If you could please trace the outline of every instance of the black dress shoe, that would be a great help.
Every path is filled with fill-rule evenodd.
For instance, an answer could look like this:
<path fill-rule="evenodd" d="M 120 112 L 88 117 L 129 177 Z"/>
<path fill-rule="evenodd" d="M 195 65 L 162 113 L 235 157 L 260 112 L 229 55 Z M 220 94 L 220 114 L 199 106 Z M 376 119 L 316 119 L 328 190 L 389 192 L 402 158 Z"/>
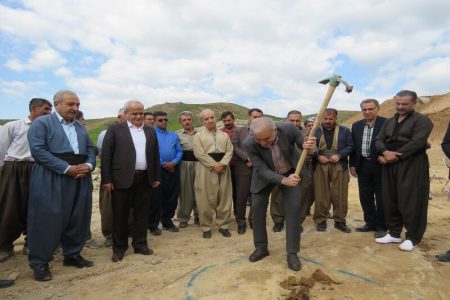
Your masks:
<path fill-rule="evenodd" d="M 212 238 L 211 237 L 211 230 L 207 231 L 204 231 L 203 234 L 203 238 L 208 239 Z"/>
<path fill-rule="evenodd" d="M 273 232 L 281 232 L 284 226 L 284 223 L 275 223 L 273 227 Z"/>
<path fill-rule="evenodd" d="M 119 252 L 113 252 L 112 259 L 111 257 L 112 262 L 119 262 L 123 260 L 124 254 L 125 253 Z"/>
<path fill-rule="evenodd" d="M 367 224 L 366 224 L 363 226 L 355 228 L 355 231 L 360 232 L 366 232 L 375 231 L 375 227 L 371 226 L 370 226 Z"/>
<path fill-rule="evenodd" d="M 351 231 L 351 229 L 343 222 L 335 222 L 335 223 L 334 227 L 339 230 L 345 233 L 350 233 Z"/>
<path fill-rule="evenodd" d="M 179 223 L 179 228 L 184 228 L 188 227 L 188 222 L 183 221 Z"/>
<path fill-rule="evenodd" d="M 134 253 L 138 254 L 147 255 L 151 255 L 153 254 L 153 250 L 147 247 L 148 248 L 142 248 L 134 249 Z"/>
<path fill-rule="evenodd" d="M 163 226 L 163 230 L 166 230 L 172 232 L 179 232 L 179 228 L 177 227 L 173 224 L 169 224 L 168 226 Z"/>
<path fill-rule="evenodd" d="M 246 225 L 238 225 L 238 229 L 237 230 L 238 234 L 243 235 L 241 234 L 245 234 L 246 230 Z"/>
<path fill-rule="evenodd" d="M 326 221 L 324 221 L 316 225 L 316 229 L 317 231 L 322 232 L 326 231 L 327 227 L 327 225 Z"/>
<path fill-rule="evenodd" d="M 91 267 L 94 265 L 93 261 L 88 260 L 84 259 L 81 255 L 79 255 L 70 257 L 68 256 L 64 257 L 63 266 L 71 266 L 79 268 Z"/>
<path fill-rule="evenodd" d="M 6 288 L 11 286 L 15 284 L 15 281 L 13 280 L 6 279 L 4 280 L 0 280 L 0 288 Z"/>
<path fill-rule="evenodd" d="M 194 217 L 194 224 L 196 225 L 200 225 L 200 222 L 199 217 Z"/>
<path fill-rule="evenodd" d="M 249 261 L 251 262 L 255 262 L 260 260 L 269 255 L 269 251 L 267 249 L 263 248 L 257 248 L 249 257 Z"/>
<path fill-rule="evenodd" d="M 155 236 L 158 236 L 162 234 L 162 231 L 160 229 L 156 227 L 157 228 L 151 228 L 149 229 L 151 234 Z"/>
<path fill-rule="evenodd" d="M 50 271 L 49 268 L 48 264 L 46 264 L 34 269 L 34 280 L 37 281 L 43 282 L 52 280 L 52 276 Z"/>
<path fill-rule="evenodd" d="M 219 228 L 221 229 L 217 230 L 225 237 L 231 237 L 231 234 L 228 229 Z"/>
<path fill-rule="evenodd" d="M 287 263 L 289 268 L 295 271 L 299 271 L 301 268 L 301 264 L 299 259 L 297 255 L 298 254 L 292 254 L 288 253 L 287 256 Z"/>
<path fill-rule="evenodd" d="M 436 257 L 439 261 L 446 262 L 450 262 L 450 251 L 447 252 L 447 253 L 439 255 L 436 255 Z"/>

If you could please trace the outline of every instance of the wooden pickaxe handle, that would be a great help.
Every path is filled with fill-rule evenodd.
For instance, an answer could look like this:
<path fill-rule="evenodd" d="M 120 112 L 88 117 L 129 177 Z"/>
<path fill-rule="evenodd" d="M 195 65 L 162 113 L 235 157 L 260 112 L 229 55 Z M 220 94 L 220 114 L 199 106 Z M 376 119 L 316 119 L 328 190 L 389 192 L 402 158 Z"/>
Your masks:
<path fill-rule="evenodd" d="M 318 114 L 317 115 L 312 128 L 308 136 L 308 137 L 312 137 L 315 136 L 316 131 L 321 121 L 323 113 L 327 109 L 328 105 L 337 86 L 333 85 L 329 85 L 328 90 L 321 107 Z M 307 150 L 303 149 L 295 171 L 295 175 L 299 175 L 302 168 L 304 164 L 305 159 L 307 155 Z"/>

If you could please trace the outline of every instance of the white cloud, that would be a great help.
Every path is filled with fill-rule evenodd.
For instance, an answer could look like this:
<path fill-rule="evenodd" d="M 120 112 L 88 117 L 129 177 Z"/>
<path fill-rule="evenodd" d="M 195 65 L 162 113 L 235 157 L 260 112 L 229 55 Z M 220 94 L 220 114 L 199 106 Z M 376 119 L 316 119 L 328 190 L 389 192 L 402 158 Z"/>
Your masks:
<path fill-rule="evenodd" d="M 26 0 L 22 2 L 25 9 L 14 9 L 0 3 L 0 34 L 8 35 L 11 44 L 16 40 L 25 41 L 31 45 L 26 55 L 10 53 L 4 56 L 3 66 L 15 72 L 34 71 L 38 77 L 41 71 L 49 69 L 70 88 L 83 95 L 82 105 L 91 111 L 86 112 L 89 117 L 113 116 L 126 99 L 139 98 L 148 106 L 167 101 L 177 101 L 201 103 L 216 101 L 237 101 L 248 106 L 261 106 L 267 113 L 283 115 L 290 109 L 300 109 L 306 114 L 317 111 L 327 89 L 316 82 L 336 71 L 344 72 L 343 76 L 360 84 L 350 96 L 337 90 L 333 104 L 336 108 L 357 109 L 360 99 L 394 94 L 399 86 L 408 86 L 431 93 L 448 89 L 448 71 L 450 47 L 450 19 L 447 15 L 450 10 L 450 2 L 441 0 L 419 1 L 334 0 L 302 1 L 208 1 L 204 0 L 180 1 L 150 1 L 130 0 L 125 4 L 121 1 L 70 1 Z M 62 88 L 49 82 L 49 88 L 56 90 Z"/>
<path fill-rule="evenodd" d="M 9 68 L 15 71 L 20 72 L 27 70 L 34 71 L 38 71 L 46 69 L 60 66 L 66 63 L 66 59 L 61 56 L 60 53 L 50 47 L 45 43 L 43 43 L 34 50 L 31 55 L 26 62 L 21 62 L 18 58 L 9 59 L 5 65 Z"/>

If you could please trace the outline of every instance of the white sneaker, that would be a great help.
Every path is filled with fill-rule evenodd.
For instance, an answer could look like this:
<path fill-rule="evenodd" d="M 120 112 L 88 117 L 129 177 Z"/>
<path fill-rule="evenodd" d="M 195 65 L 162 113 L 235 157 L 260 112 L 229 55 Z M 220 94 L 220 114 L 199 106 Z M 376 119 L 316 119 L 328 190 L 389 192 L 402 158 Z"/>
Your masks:
<path fill-rule="evenodd" d="M 393 243 L 400 243 L 402 242 L 401 238 L 397 238 L 390 236 L 390 234 L 389 233 L 384 236 L 385 237 L 377 238 L 374 240 L 378 243 L 384 244 Z"/>
<path fill-rule="evenodd" d="M 412 251 L 414 248 L 414 246 L 411 240 L 406 240 L 400 244 L 399 247 L 401 250 L 406 251 Z"/>

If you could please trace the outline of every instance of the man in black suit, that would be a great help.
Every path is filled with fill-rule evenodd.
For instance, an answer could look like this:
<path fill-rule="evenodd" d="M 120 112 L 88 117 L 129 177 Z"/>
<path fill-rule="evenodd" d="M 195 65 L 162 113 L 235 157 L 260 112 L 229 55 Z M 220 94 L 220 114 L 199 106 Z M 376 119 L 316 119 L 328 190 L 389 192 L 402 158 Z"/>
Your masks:
<path fill-rule="evenodd" d="M 296 145 L 301 149 L 308 149 L 311 153 L 315 147 L 315 137 L 304 142 L 301 132 L 291 123 L 280 123 L 276 125 L 268 118 L 253 119 L 250 128 L 251 135 L 244 142 L 244 146 L 253 164 L 253 172 L 251 184 L 253 219 L 253 234 L 255 250 L 249 257 L 250 262 L 255 262 L 269 255 L 266 222 L 266 217 L 269 195 L 275 185 L 279 185 L 284 198 L 284 213 L 286 225 L 286 239 L 287 261 L 289 268 L 296 271 L 300 270 L 301 265 L 297 255 L 300 249 L 300 225 L 299 221 L 300 203 L 298 196 L 300 192 L 300 177 L 293 173 L 299 158 L 299 151 Z"/>
<path fill-rule="evenodd" d="M 160 182 L 160 168 L 158 144 L 154 128 L 143 125 L 144 107 L 140 101 L 130 100 L 124 105 L 124 112 L 127 116 L 127 122 L 113 124 L 108 128 L 103 142 L 101 158 L 102 162 L 101 176 L 104 189 L 112 191 L 113 227 L 113 249 L 112 262 L 121 261 L 128 247 L 128 219 L 130 208 L 133 208 L 134 218 L 132 238 L 133 237 L 132 245 L 136 254 L 150 255 L 154 252 L 147 245 L 147 223 L 152 187 L 157 187 Z"/>
<path fill-rule="evenodd" d="M 384 117 L 378 116 L 379 104 L 377 100 L 373 99 L 367 99 L 360 102 L 361 111 L 363 115 L 364 119 L 355 122 L 352 126 L 352 137 L 354 146 L 354 150 L 350 157 L 350 172 L 353 176 L 358 178 L 359 195 L 361 206 L 363 210 L 365 225 L 357 228 L 356 231 L 363 232 L 375 231 L 375 237 L 381 237 L 385 235 L 386 227 L 381 195 L 381 166 L 377 160 L 378 156 L 375 144 L 375 138 L 386 120 Z"/>

